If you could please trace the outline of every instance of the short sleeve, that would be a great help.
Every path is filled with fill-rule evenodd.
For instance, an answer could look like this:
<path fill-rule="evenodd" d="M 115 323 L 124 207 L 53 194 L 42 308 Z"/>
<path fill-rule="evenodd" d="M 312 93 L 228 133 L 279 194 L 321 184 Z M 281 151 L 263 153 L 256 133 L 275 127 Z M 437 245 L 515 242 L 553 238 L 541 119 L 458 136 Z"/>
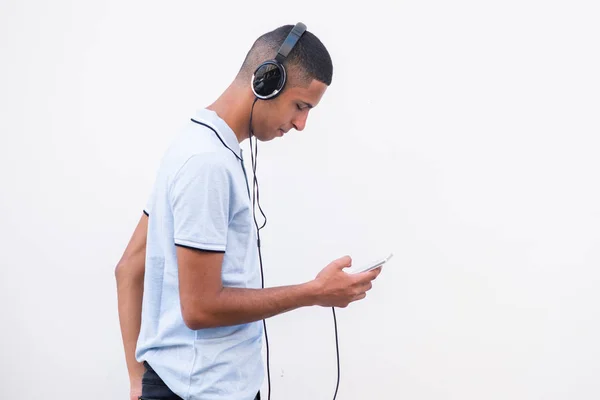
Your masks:
<path fill-rule="evenodd" d="M 149 216 L 152 212 L 155 201 L 157 188 L 158 180 L 156 176 L 155 179 L 151 187 L 150 188 L 150 192 L 146 200 L 146 203 L 144 208 L 143 209 L 143 213 L 147 215 L 145 216 Z"/>
<path fill-rule="evenodd" d="M 173 214 L 174 230 L 174 241 L 176 245 L 195 248 L 203 250 L 224 252 L 226 248 L 229 221 L 230 183 L 230 175 L 223 161 L 216 155 L 208 154 L 195 155 L 188 159 L 175 176 L 170 187 L 170 200 Z"/>
<path fill-rule="evenodd" d="M 152 190 L 146 202 L 146 204 L 144 208 L 143 209 L 144 214 L 146 214 L 146 216 L 149 216 L 152 209 L 153 204 L 154 200 L 154 190 Z"/>

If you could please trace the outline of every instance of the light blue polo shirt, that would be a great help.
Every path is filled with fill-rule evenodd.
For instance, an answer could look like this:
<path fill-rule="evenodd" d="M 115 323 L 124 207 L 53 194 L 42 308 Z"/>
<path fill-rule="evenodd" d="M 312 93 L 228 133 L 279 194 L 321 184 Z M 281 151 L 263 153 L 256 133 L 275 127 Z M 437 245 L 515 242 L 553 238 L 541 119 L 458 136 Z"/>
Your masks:
<path fill-rule="evenodd" d="M 237 138 L 229 126 L 212 110 L 202 109 L 190 120 L 175 137 L 161 160 L 154 185 L 145 210 L 149 216 L 148 225 L 141 328 L 136 351 L 137 362 L 147 361 L 172 391 L 185 400 L 253 400 L 261 387 L 264 377 L 262 354 L 263 321 L 234 326 L 194 330 L 187 327 L 182 318 L 179 293 L 176 246 L 181 245 L 199 249 L 224 252 L 222 278 L 224 286 L 244 288 L 262 288 L 257 246 L 257 239 L 246 172 L 243 167 L 242 154 Z"/>

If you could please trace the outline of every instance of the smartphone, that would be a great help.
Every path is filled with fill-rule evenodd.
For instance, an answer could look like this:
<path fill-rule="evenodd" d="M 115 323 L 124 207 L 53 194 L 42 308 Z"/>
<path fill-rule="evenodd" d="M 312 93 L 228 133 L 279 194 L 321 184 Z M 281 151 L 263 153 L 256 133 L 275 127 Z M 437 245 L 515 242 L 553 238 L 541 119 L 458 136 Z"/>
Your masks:
<path fill-rule="evenodd" d="M 391 259 L 393 257 L 393 253 L 384 258 L 380 259 L 379 259 L 371 263 L 364 265 L 360 267 L 355 267 L 353 266 L 346 269 L 346 272 L 351 274 L 355 274 L 364 272 L 369 271 L 376 268 L 381 266 Z"/>

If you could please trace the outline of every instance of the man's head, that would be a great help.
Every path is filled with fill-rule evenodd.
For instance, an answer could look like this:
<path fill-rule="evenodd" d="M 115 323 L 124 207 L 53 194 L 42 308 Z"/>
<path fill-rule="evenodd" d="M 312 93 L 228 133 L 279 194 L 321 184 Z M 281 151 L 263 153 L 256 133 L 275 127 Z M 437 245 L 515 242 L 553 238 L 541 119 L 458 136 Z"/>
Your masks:
<path fill-rule="evenodd" d="M 283 63 L 287 74 L 287 78 L 285 86 L 281 93 L 274 98 L 266 100 L 258 100 L 255 106 L 252 121 L 252 127 L 255 137 L 262 141 L 267 141 L 279 136 L 293 128 L 300 131 L 304 129 L 308 115 L 309 110 L 317 105 L 327 88 L 331 84 L 333 69 L 331 58 L 327 50 L 320 40 L 309 31 L 305 31 L 293 48 Z M 251 79 L 254 72 L 259 65 L 268 60 L 274 59 L 278 50 L 292 29 L 294 25 L 285 25 L 264 34 L 257 39 L 247 54 L 236 79 L 237 83 L 245 86 L 251 92 Z"/>

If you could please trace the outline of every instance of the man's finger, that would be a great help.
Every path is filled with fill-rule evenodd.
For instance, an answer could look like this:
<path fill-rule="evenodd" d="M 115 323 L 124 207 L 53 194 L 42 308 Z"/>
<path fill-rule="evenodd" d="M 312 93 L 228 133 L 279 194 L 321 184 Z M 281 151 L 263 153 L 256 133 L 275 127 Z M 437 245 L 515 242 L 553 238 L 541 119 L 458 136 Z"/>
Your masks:
<path fill-rule="evenodd" d="M 376 268 L 373 270 L 368 272 L 371 272 L 373 276 L 373 279 L 377 277 L 380 274 L 382 270 L 382 266 L 380 266 Z"/>
<path fill-rule="evenodd" d="M 340 258 L 336 260 L 335 265 L 339 268 L 337 269 L 342 269 L 351 266 L 352 260 L 350 256 L 346 255 L 346 256 Z"/>

